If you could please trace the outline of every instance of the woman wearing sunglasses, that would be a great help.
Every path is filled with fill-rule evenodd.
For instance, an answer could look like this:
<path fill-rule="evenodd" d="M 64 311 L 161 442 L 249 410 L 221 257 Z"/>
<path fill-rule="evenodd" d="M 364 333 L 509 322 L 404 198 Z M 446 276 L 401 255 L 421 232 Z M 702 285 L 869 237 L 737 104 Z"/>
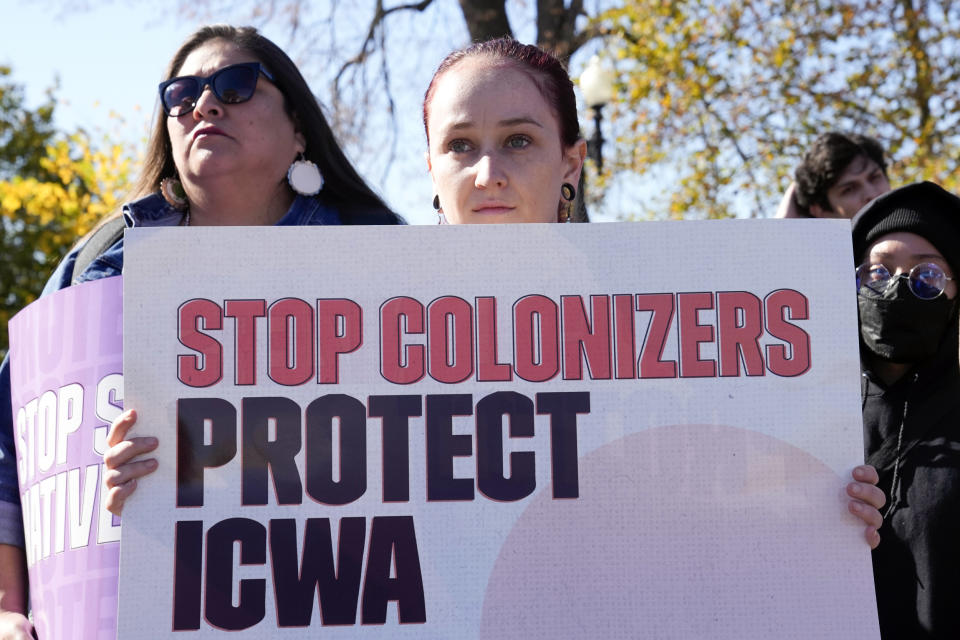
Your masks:
<path fill-rule="evenodd" d="M 125 226 L 398 224 L 402 222 L 363 181 L 341 151 L 311 91 L 289 56 L 254 29 L 220 25 L 201 28 L 176 51 L 159 90 L 162 108 L 155 123 L 132 201 L 123 206 Z M 33 628 L 25 617 L 26 586 L 22 531 L 12 434 L 8 362 L 0 367 L 0 638 L 30 638 Z M 138 478 L 154 468 L 155 462 L 130 462 L 135 456 L 153 449 L 153 441 L 137 438 L 124 440 L 134 418 L 126 413 L 125 429 L 112 429 L 108 458 L 114 508 L 118 511 Z M 123 259 L 122 240 L 118 240 L 84 266 L 75 269 L 78 251 L 72 252 L 59 267 L 45 289 L 45 293 L 77 283 L 121 274 Z"/>
<path fill-rule="evenodd" d="M 960 368 L 958 364 L 958 314 L 956 273 L 960 273 L 960 199 L 928 181 L 903 187 L 877 198 L 853 219 L 863 373 L 863 409 L 867 462 L 877 469 L 887 502 L 880 533 L 884 542 L 872 552 L 881 631 L 884 638 L 960 638 L 960 611 L 957 600 L 960 589 Z"/>
<path fill-rule="evenodd" d="M 138 191 L 145 196 L 148 210 L 158 206 L 172 222 L 189 225 L 322 224 L 396 224 L 400 221 L 362 180 L 339 148 L 316 100 L 294 63 L 275 45 L 251 28 L 215 26 L 202 28 L 183 45 L 170 63 L 166 79 L 159 87 L 162 111 L 156 121 Z M 137 203 L 131 203 L 129 215 L 136 220 Z M 159 184 L 165 200 L 161 202 L 156 192 Z"/>

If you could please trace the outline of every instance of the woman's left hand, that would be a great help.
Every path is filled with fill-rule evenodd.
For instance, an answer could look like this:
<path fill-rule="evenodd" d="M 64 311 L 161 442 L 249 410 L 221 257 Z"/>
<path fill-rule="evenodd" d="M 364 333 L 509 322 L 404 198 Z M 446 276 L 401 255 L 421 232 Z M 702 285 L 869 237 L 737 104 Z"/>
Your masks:
<path fill-rule="evenodd" d="M 880 537 L 878 531 L 883 521 L 879 509 L 883 507 L 886 501 L 883 491 L 876 486 L 879 479 L 876 469 L 869 465 L 862 465 L 853 469 L 852 475 L 854 481 L 847 485 L 847 493 L 851 499 L 848 505 L 849 511 L 862 520 L 867 526 L 864 532 L 865 538 L 871 549 L 876 548 L 880 542 Z"/>

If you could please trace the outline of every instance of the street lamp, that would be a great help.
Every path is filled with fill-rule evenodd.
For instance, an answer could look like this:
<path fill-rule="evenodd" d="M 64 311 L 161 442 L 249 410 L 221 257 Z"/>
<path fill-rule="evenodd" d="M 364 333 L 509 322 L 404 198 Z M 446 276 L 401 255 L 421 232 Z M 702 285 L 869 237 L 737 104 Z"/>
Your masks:
<path fill-rule="evenodd" d="M 594 55 L 590 59 L 580 76 L 579 83 L 587 107 L 593 111 L 594 117 L 594 134 L 588 142 L 588 154 L 596 162 L 598 173 L 602 173 L 603 166 L 602 147 L 604 141 L 601 130 L 602 114 L 603 107 L 614 99 L 614 93 L 616 78 L 614 71 L 602 65 L 598 56 Z"/>

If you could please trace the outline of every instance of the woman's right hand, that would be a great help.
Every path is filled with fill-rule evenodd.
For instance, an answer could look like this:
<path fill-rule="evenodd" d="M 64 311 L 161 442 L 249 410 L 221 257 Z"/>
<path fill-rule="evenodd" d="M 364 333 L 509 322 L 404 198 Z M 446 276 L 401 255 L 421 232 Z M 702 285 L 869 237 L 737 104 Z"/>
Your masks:
<path fill-rule="evenodd" d="M 159 443 L 155 437 L 141 437 L 127 438 L 127 434 L 136 422 L 137 416 L 136 411 L 132 409 L 121 413 L 111 424 L 107 437 L 107 444 L 109 448 L 104 455 L 105 473 L 105 483 L 108 488 L 106 500 L 106 508 L 115 515 L 121 515 L 125 501 L 136 489 L 137 479 L 153 472 L 157 467 L 158 463 L 156 459 L 134 460 L 136 457 L 156 449 Z"/>

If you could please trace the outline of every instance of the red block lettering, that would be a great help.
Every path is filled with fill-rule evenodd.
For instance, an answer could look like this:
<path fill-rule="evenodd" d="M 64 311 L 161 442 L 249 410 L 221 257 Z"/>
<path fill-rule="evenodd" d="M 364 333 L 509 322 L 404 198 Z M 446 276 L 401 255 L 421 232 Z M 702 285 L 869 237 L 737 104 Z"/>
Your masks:
<path fill-rule="evenodd" d="M 720 292 L 716 293 L 717 303 L 718 346 L 721 376 L 740 376 L 740 363 L 742 358 L 748 376 L 764 376 L 764 363 L 759 343 L 759 339 L 763 332 L 763 319 L 761 309 L 761 302 L 753 293 L 741 292 Z"/>
<path fill-rule="evenodd" d="M 583 380 L 581 356 L 585 358 L 591 379 L 611 379 L 610 300 L 608 295 L 592 295 L 591 299 L 591 312 L 588 319 L 581 296 L 562 296 L 561 303 L 563 326 L 563 340 L 564 380 Z"/>
<path fill-rule="evenodd" d="M 431 377 L 440 382 L 452 384 L 466 380 L 473 373 L 473 312 L 468 302 L 459 297 L 445 296 L 435 300 L 428 306 L 428 338 L 429 370 Z"/>
<path fill-rule="evenodd" d="M 407 297 L 395 297 L 385 302 L 380 308 L 381 328 L 381 374 L 384 379 L 395 384 L 410 384 L 419 380 L 424 376 L 425 358 L 423 345 L 402 345 L 402 334 L 424 334 L 424 307 L 417 300 Z"/>
<path fill-rule="evenodd" d="M 220 306 L 210 300 L 202 299 L 192 299 L 181 305 L 178 311 L 178 336 L 182 345 L 199 353 L 201 355 L 178 355 L 178 380 L 191 387 L 206 387 L 218 383 L 222 377 L 222 345 L 215 339 L 201 331 L 206 330 L 222 330 L 222 316 Z"/>
<path fill-rule="evenodd" d="M 515 353 L 515 367 L 518 377 L 531 382 L 541 382 L 551 379 L 558 374 L 559 366 L 558 322 L 557 307 L 554 301 L 543 295 L 529 295 L 518 300 L 514 306 Z"/>
<path fill-rule="evenodd" d="M 510 381 L 512 377 L 511 365 L 498 362 L 497 345 L 497 322 L 496 297 L 479 297 L 475 300 L 477 319 L 477 380 L 482 381 Z"/>
<path fill-rule="evenodd" d="M 766 346 L 767 356 L 767 368 L 776 375 L 787 377 L 799 376 L 809 370 L 811 364 L 810 341 L 809 335 L 801 329 L 787 320 L 805 320 L 809 318 L 809 302 L 803 294 L 794 290 L 782 289 L 771 293 L 765 298 L 767 333 L 775 338 L 784 341 L 787 345 L 770 345 Z"/>
<path fill-rule="evenodd" d="M 224 307 L 224 316 L 235 318 L 235 385 L 251 385 L 256 384 L 256 319 L 265 316 L 266 305 L 265 300 L 226 300 Z"/>
<path fill-rule="evenodd" d="M 268 315 L 269 339 L 269 377 L 279 384 L 290 386 L 300 385 L 312 378 L 314 371 L 314 319 L 312 306 L 305 301 L 295 298 L 286 298 L 274 302 L 270 307 Z"/>
<path fill-rule="evenodd" d="M 681 377 L 716 377 L 716 362 L 712 360 L 700 360 L 699 344 L 714 341 L 714 329 L 712 325 L 703 325 L 698 322 L 698 311 L 713 309 L 713 294 L 705 292 L 698 293 L 677 293 L 677 299 L 681 373 Z"/>
<path fill-rule="evenodd" d="M 319 351 L 318 360 L 318 384 L 338 384 L 338 379 L 339 355 L 353 352 L 362 345 L 362 309 L 356 302 L 346 299 L 317 299 L 317 330 Z"/>
<path fill-rule="evenodd" d="M 673 360 L 663 360 L 662 358 L 674 315 L 674 299 L 673 294 L 667 293 L 657 294 L 636 294 L 636 311 L 652 311 L 652 316 L 643 343 L 638 365 L 640 378 L 677 378 L 677 362 Z"/>

